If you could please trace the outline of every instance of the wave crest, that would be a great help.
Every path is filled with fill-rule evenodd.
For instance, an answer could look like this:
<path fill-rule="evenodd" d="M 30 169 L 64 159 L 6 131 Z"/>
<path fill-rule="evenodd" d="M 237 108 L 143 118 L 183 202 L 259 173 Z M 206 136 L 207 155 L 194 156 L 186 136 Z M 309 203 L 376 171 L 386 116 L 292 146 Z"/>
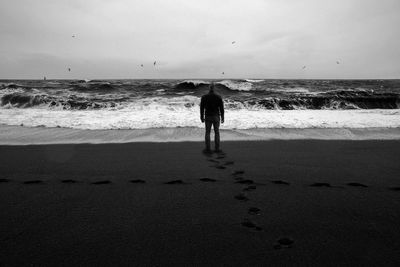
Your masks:
<path fill-rule="evenodd" d="M 200 88 L 201 87 L 205 87 L 209 85 L 210 83 L 205 81 L 199 80 L 187 80 L 180 82 L 177 84 L 175 86 L 176 89 L 187 89 L 191 90 Z"/>
<path fill-rule="evenodd" d="M 217 83 L 220 84 L 221 84 L 228 88 L 228 89 L 238 91 L 249 91 L 253 90 L 252 83 L 250 82 L 244 81 L 246 82 L 240 81 L 228 80 L 224 80 L 220 82 Z"/>
<path fill-rule="evenodd" d="M 243 81 L 253 83 L 257 83 L 265 81 L 266 80 L 260 79 L 246 79 Z"/>

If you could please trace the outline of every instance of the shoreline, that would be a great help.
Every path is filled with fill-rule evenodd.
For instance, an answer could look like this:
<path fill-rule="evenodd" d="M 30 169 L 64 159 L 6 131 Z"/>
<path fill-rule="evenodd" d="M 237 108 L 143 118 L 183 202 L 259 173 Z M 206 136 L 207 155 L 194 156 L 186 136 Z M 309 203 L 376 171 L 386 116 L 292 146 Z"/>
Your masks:
<path fill-rule="evenodd" d="M 204 134 L 204 129 L 192 127 L 172 128 L 134 129 L 127 130 L 123 129 L 119 130 L 89 130 L 58 128 L 32 127 L 0 125 L 0 145 L 29 145 L 52 144 L 86 144 L 124 143 L 149 142 L 155 143 L 174 142 L 203 142 Z M 256 141 L 279 140 L 400 140 L 400 128 L 295 128 L 271 128 L 269 129 L 239 129 L 233 130 L 221 129 L 221 137 L 222 141 Z"/>

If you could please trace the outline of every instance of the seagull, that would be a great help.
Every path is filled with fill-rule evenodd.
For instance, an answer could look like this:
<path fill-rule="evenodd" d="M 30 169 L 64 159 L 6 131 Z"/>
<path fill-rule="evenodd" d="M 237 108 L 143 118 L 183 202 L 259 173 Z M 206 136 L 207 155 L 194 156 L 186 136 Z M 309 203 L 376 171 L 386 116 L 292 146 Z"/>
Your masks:
<path fill-rule="evenodd" d="M 71 70 L 71 68 L 68 68 L 69 73 Z"/>
<path fill-rule="evenodd" d="M 154 61 L 153 65 L 155 66 L 156 65 L 156 61 Z"/>
<path fill-rule="evenodd" d="M 144 67 L 144 65 L 142 64 L 139 66 Z"/>
<path fill-rule="evenodd" d="M 302 69 L 305 69 L 306 67 L 307 66 L 303 66 Z"/>
<path fill-rule="evenodd" d="M 338 61 L 336 61 L 336 64 L 340 64 L 340 62 Z"/>
<path fill-rule="evenodd" d="M 236 42 L 237 41 L 232 41 L 232 44 L 235 44 Z"/>
<path fill-rule="evenodd" d="M 222 72 L 222 75 L 224 75 L 224 72 Z"/>
<path fill-rule="evenodd" d="M 75 38 L 75 35 L 72 35 L 72 38 Z"/>

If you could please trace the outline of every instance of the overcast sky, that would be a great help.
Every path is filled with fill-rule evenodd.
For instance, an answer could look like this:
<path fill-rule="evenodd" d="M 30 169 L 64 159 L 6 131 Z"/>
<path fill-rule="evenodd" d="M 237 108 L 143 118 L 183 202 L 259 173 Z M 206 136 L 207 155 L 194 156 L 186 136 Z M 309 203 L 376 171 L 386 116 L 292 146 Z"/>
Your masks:
<path fill-rule="evenodd" d="M 89 78 L 400 78 L 400 0 L 142 0 L 0 0 L 0 78 L 76 78 L 80 79 Z"/>

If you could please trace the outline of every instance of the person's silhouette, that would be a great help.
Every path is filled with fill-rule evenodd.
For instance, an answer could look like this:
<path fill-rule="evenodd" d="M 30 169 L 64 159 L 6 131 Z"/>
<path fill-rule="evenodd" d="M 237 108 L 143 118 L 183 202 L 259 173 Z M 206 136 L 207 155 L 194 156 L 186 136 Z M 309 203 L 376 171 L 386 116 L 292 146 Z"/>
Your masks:
<path fill-rule="evenodd" d="M 200 118 L 203 123 L 205 122 L 205 146 L 206 144 L 205 152 L 211 152 L 210 145 L 210 137 L 211 127 L 215 128 L 214 129 L 215 137 L 215 149 L 217 152 L 220 151 L 220 136 L 219 129 L 220 123 L 224 123 L 224 109 L 222 97 L 214 93 L 215 88 L 214 84 L 210 84 L 209 90 L 208 94 L 202 96 L 200 106 Z"/>

